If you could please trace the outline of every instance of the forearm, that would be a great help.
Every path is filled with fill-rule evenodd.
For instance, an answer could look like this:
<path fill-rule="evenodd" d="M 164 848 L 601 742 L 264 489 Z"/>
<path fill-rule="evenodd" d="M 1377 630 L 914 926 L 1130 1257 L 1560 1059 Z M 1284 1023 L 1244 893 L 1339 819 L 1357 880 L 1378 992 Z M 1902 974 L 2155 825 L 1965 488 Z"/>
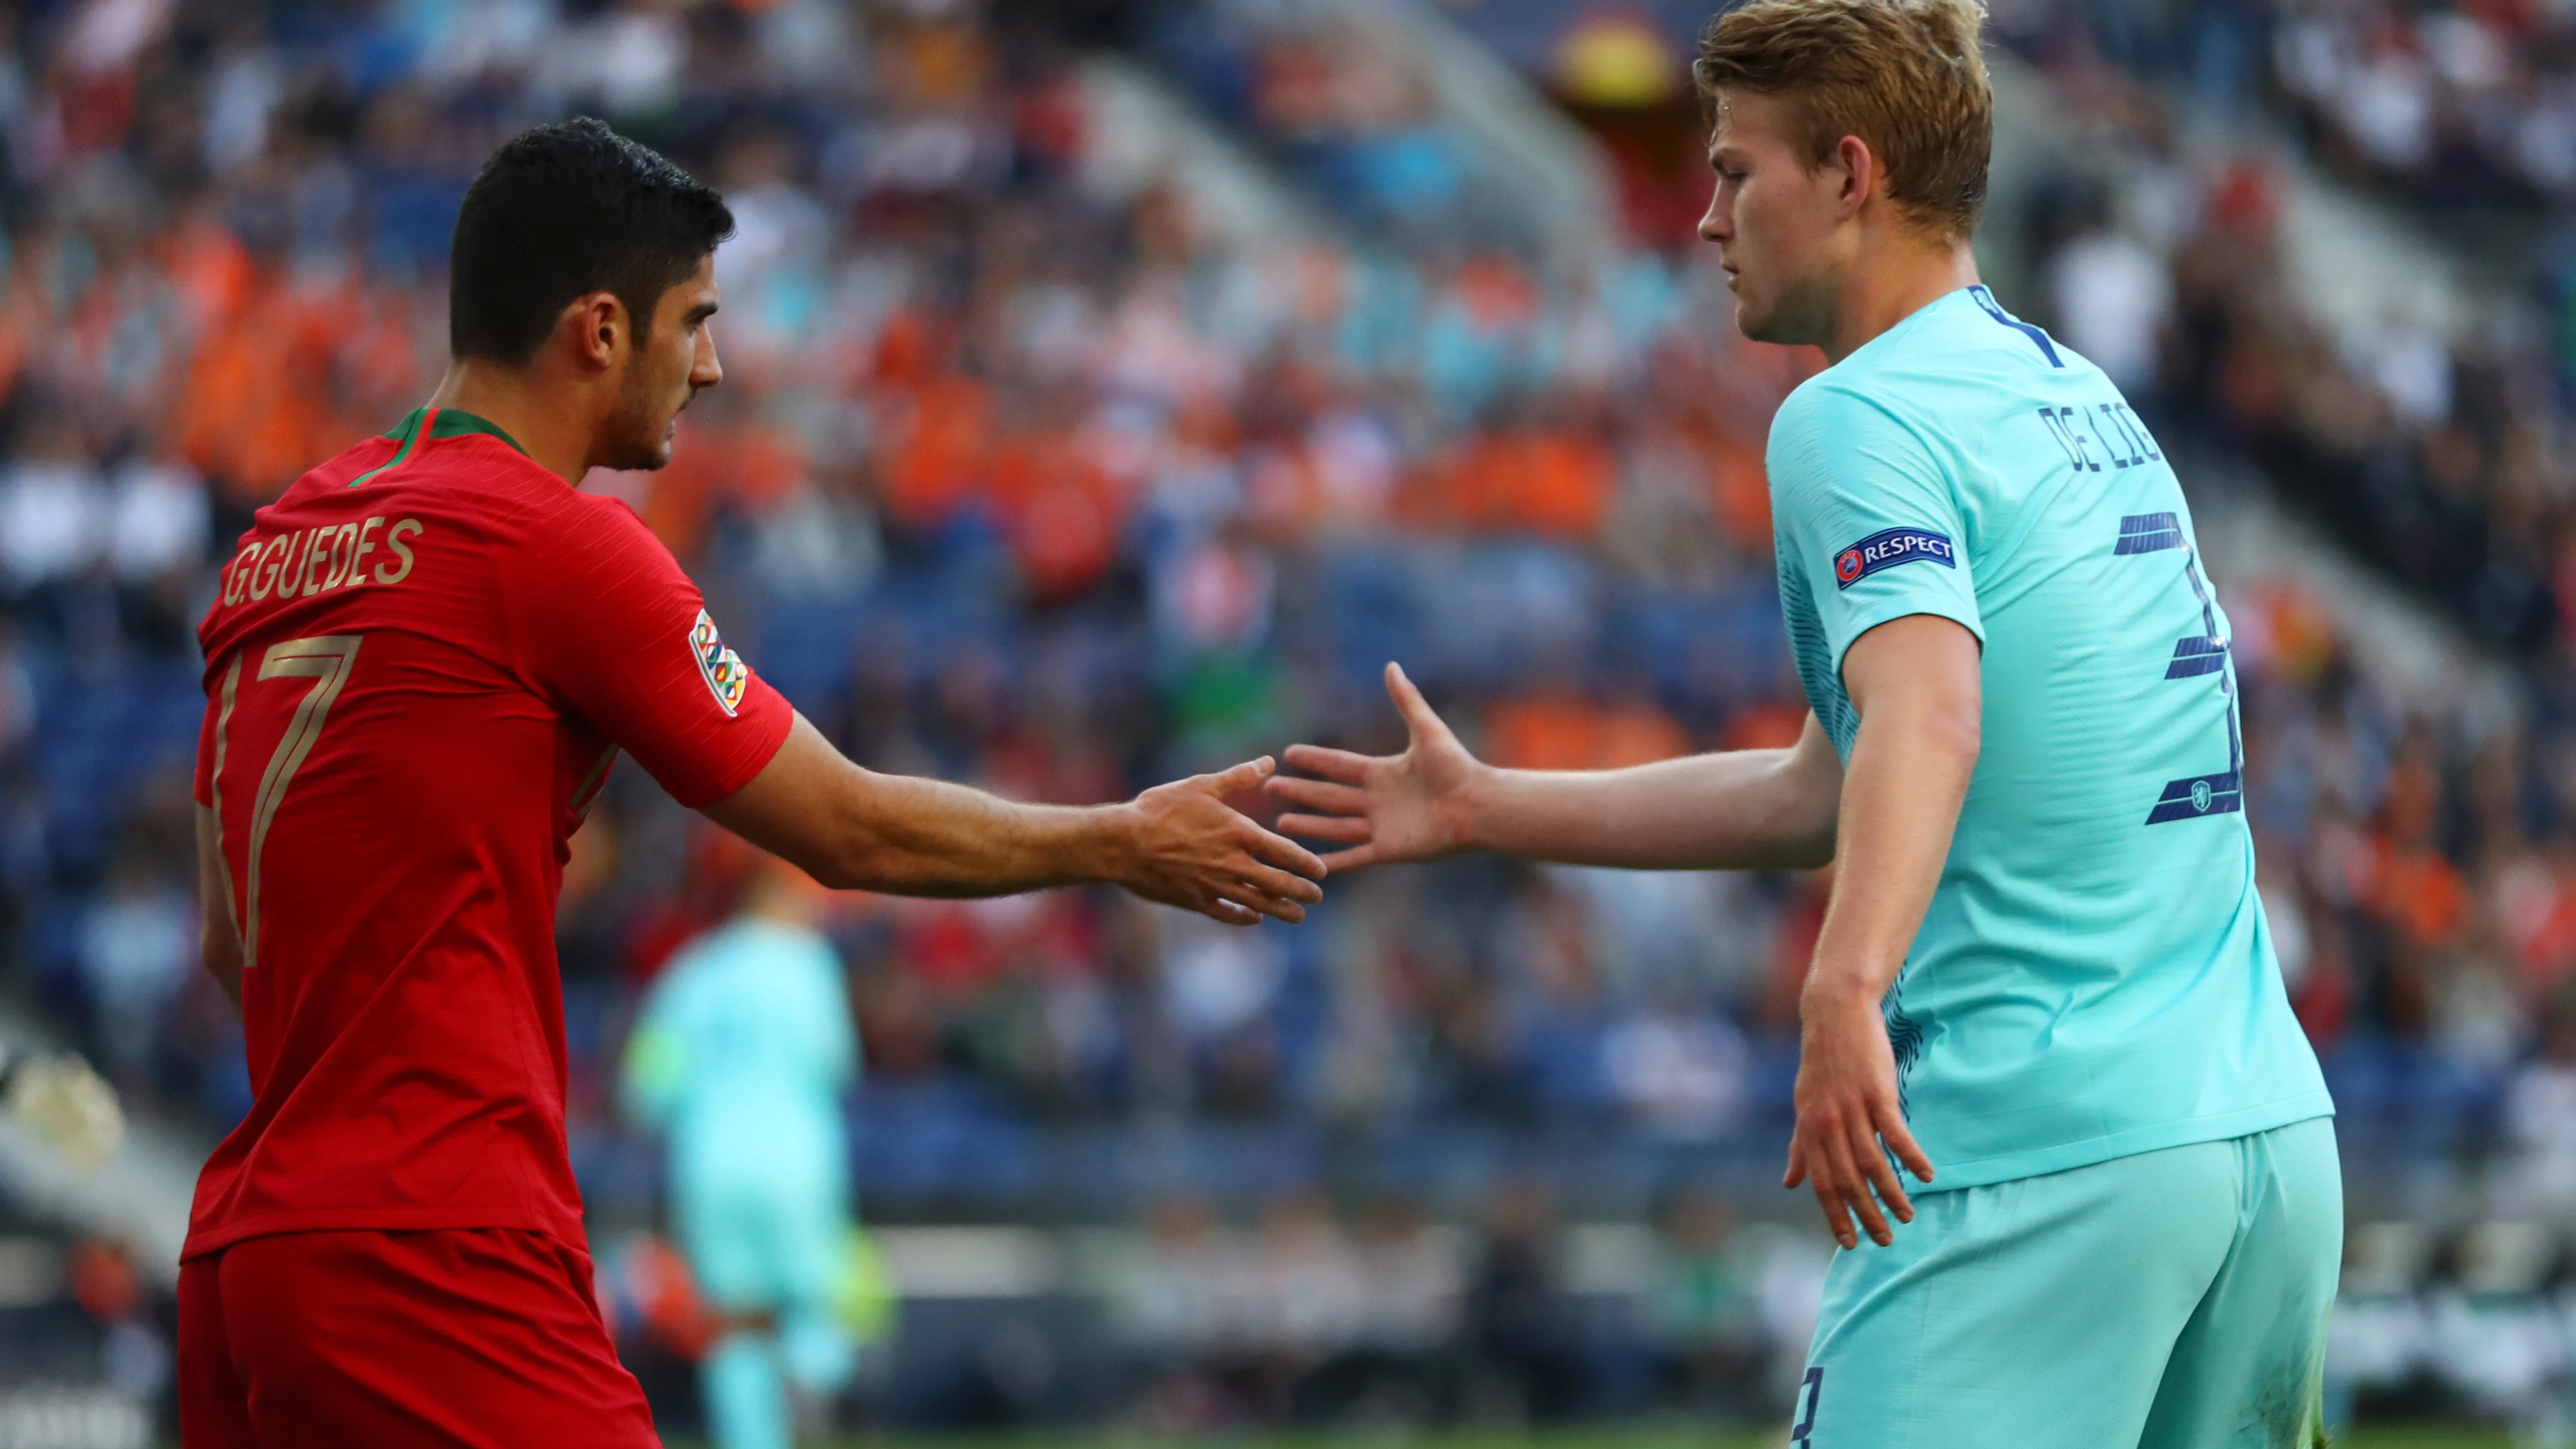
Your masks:
<path fill-rule="evenodd" d="M 826 887 L 919 896 L 978 897 L 1119 878 L 1130 856 L 1126 806 L 1079 809 L 1018 804 L 972 788 L 940 781 L 872 772 L 845 759 L 800 714 L 771 764 L 735 794 L 704 808 L 709 819 L 800 868 Z"/>
<path fill-rule="evenodd" d="M 1565 863 L 1652 869 L 1799 869 L 1819 867 L 1833 859 L 1838 777 L 1820 741 L 1791 748 L 1711 753 L 1613 771 L 1555 772 L 1485 769 L 1470 788 L 1466 830 L 1472 847 Z"/>
<path fill-rule="evenodd" d="M 1953 831 L 1980 750 L 1975 701 L 1899 700 L 1864 715 L 1841 792 L 1839 837 L 1843 842 L 1834 887 L 1803 993 L 1810 1002 L 1824 998 L 1878 1002 L 1893 982 L 1923 919 L 1947 859 Z"/>
<path fill-rule="evenodd" d="M 876 774 L 853 766 L 821 870 L 807 867 L 826 887 L 934 897 L 980 897 L 1120 879 L 1130 842 L 1121 822 L 1123 806 L 1075 808 L 1015 803 L 972 788 L 932 779 Z"/>

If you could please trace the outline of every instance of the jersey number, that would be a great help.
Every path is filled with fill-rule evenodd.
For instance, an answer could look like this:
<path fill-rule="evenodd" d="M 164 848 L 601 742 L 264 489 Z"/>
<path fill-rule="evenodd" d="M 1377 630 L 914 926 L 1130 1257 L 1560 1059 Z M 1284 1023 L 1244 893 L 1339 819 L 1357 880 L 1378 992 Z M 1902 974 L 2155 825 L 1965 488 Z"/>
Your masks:
<path fill-rule="evenodd" d="M 2193 592 L 2201 613 L 2203 633 L 2177 640 L 2163 676 L 2170 681 L 2214 675 L 2228 749 L 2227 770 L 2168 781 L 2146 818 L 2147 825 L 2239 811 L 2242 807 L 2242 749 L 2228 640 L 2220 635 L 2211 592 L 2197 566 L 2196 552 L 2183 535 L 2177 513 L 2165 512 L 2122 517 L 2114 555 L 2143 555 L 2178 549 L 2183 555 L 2183 574 Z"/>
<path fill-rule="evenodd" d="M 286 640 L 270 646 L 261 659 L 255 680 L 311 679 L 263 772 L 253 804 L 246 863 L 244 915 L 242 923 L 245 968 L 257 966 L 263 853 L 270 828 L 294 778 L 320 738 L 330 710 L 344 689 L 363 636 L 356 633 Z M 216 791 L 220 791 L 226 738 L 238 688 L 242 661 L 238 653 L 226 674 L 217 727 Z M 215 802 L 218 822 L 222 818 L 219 793 Z"/>

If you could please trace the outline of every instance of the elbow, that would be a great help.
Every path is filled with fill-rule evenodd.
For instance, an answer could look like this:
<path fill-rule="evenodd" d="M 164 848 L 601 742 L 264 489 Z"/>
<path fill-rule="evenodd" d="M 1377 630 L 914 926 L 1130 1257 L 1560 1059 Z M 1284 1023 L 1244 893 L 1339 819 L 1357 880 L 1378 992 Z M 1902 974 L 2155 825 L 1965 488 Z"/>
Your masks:
<path fill-rule="evenodd" d="M 1801 870 L 1819 870 L 1831 865 L 1836 857 L 1838 834 L 1838 820 L 1829 817 L 1801 843 L 1786 864 L 1791 868 Z"/>
<path fill-rule="evenodd" d="M 854 843 L 811 861 L 799 862 L 800 867 L 819 885 L 830 891 L 852 891 L 873 889 L 881 885 L 878 875 L 871 867 L 873 852 Z"/>

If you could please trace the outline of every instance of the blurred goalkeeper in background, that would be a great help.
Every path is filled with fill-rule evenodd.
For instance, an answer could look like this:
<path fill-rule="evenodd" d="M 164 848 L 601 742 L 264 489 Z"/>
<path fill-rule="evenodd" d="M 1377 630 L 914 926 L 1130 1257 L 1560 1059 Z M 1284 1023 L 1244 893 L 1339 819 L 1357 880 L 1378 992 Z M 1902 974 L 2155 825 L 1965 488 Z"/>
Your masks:
<path fill-rule="evenodd" d="M 839 957 L 815 925 L 823 897 L 808 878 L 772 860 L 752 869 L 733 920 L 682 948 L 652 989 L 626 1051 L 621 1092 L 629 1114 L 666 1135 L 674 1225 L 695 1281 L 718 1322 L 701 1373 L 710 1432 L 721 1449 L 785 1449 L 793 1440 L 790 1389 L 818 1409 L 850 1381 L 858 1349 L 839 1317 L 834 1296 L 848 1274 L 853 1233 L 843 1102 L 858 1080 L 859 1060 Z"/>

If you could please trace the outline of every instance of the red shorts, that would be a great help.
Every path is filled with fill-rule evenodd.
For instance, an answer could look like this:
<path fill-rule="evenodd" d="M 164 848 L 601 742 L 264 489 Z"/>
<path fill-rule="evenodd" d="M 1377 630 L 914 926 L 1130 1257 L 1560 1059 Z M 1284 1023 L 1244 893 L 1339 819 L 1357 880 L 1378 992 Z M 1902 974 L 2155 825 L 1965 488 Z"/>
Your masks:
<path fill-rule="evenodd" d="M 635 1379 L 620 1365 L 593 1298 L 588 1255 L 531 1231 L 473 1230 L 300 1232 L 253 1238 L 183 1263 L 178 1287 L 180 1436 L 187 1449 L 399 1449 L 403 1446 L 474 1446 L 478 1449 L 659 1449 L 648 1406 Z"/>

